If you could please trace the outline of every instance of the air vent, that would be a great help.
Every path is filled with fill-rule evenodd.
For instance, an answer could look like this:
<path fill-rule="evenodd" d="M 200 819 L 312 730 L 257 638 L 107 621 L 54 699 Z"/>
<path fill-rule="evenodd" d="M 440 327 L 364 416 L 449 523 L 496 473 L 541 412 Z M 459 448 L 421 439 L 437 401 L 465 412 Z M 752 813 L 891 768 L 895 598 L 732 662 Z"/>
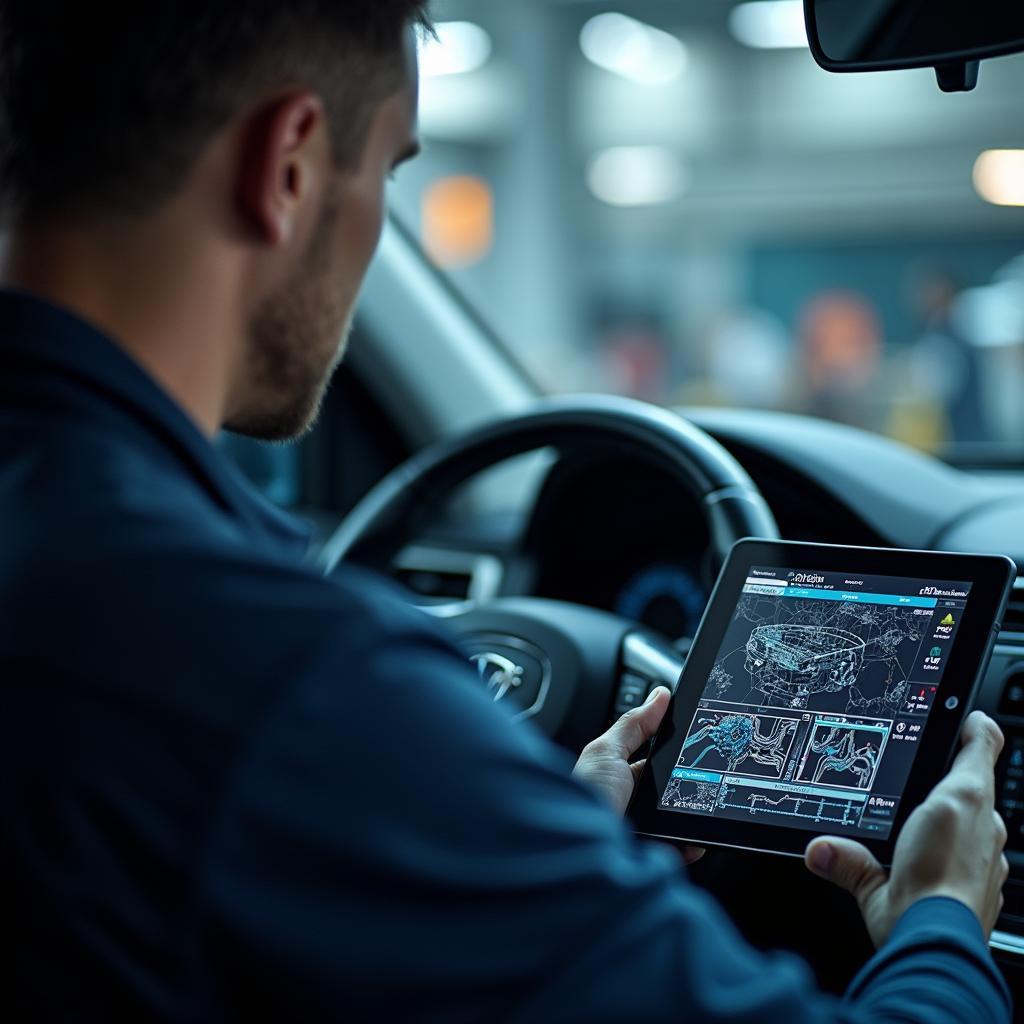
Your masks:
<path fill-rule="evenodd" d="M 1024 663 L 1019 662 L 1013 666 L 1003 682 L 1003 691 L 998 710 L 999 715 L 1024 716 Z"/>
<path fill-rule="evenodd" d="M 415 594 L 433 600 L 468 600 L 472 576 L 466 573 L 448 572 L 418 568 L 397 568 L 394 573 L 396 579 Z"/>
<path fill-rule="evenodd" d="M 1003 623 L 1004 632 L 1020 633 L 1024 634 L 1024 576 L 1017 580 L 1005 613 Z"/>
<path fill-rule="evenodd" d="M 491 555 L 416 544 L 403 550 L 395 560 L 392 570 L 394 577 L 409 589 L 430 603 L 486 599 L 497 595 L 502 575 L 502 562 Z"/>

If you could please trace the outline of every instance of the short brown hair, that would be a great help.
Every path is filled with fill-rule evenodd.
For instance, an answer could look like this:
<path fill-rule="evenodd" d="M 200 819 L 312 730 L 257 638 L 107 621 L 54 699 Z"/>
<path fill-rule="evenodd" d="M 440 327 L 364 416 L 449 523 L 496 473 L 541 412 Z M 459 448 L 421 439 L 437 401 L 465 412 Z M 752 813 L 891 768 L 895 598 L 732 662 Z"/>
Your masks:
<path fill-rule="evenodd" d="M 317 90 L 327 105 L 333 149 L 339 165 L 351 164 L 361 152 L 374 107 L 403 84 L 403 41 L 410 25 L 426 26 L 426 0 L 123 0 L 0 0 L 0 201 L 7 219 L 27 221 L 60 217 L 145 212 L 173 193 L 212 136 L 250 103 L 276 86 L 299 85 Z"/>

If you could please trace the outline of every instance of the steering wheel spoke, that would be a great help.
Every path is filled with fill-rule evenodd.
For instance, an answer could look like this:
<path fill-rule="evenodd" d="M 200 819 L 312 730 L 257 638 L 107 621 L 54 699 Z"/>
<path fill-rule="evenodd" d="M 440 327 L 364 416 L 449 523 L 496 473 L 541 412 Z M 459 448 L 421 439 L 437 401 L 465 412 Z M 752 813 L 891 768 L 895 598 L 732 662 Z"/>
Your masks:
<path fill-rule="evenodd" d="M 615 714 L 619 715 L 644 702 L 652 690 L 659 686 L 664 686 L 675 692 L 685 661 L 685 652 L 677 645 L 669 645 L 646 629 L 634 629 L 623 637 L 621 660 L 622 666 L 613 708 Z"/>

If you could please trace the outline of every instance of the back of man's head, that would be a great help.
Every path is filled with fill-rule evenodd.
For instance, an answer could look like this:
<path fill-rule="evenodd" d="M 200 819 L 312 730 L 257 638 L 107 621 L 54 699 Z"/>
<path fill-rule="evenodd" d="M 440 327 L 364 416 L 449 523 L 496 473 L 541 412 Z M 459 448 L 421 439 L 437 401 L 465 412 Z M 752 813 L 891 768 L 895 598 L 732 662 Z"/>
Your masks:
<path fill-rule="evenodd" d="M 207 142 L 232 118 L 269 91 L 292 85 L 313 89 L 325 102 L 335 160 L 342 168 L 357 160 L 376 103 L 400 86 L 404 72 L 403 43 L 409 25 L 423 21 L 425 0 L 224 0 L 145 0 L 139 3 L 71 0 L 1 0 L 0 5 L 0 193 L 6 218 L 21 223 L 145 213 L 173 193 Z"/>

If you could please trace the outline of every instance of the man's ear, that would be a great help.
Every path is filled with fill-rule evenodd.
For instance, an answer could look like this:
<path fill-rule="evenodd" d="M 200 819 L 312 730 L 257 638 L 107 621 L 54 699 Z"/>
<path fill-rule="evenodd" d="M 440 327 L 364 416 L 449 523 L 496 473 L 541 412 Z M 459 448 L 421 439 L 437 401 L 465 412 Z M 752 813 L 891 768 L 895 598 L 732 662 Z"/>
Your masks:
<path fill-rule="evenodd" d="M 311 204 L 318 204 L 330 155 L 323 102 L 311 91 L 283 95 L 264 106 L 250 118 L 243 139 L 238 195 L 240 211 L 246 222 L 265 244 L 276 246 L 286 245 L 293 239 Z"/>

